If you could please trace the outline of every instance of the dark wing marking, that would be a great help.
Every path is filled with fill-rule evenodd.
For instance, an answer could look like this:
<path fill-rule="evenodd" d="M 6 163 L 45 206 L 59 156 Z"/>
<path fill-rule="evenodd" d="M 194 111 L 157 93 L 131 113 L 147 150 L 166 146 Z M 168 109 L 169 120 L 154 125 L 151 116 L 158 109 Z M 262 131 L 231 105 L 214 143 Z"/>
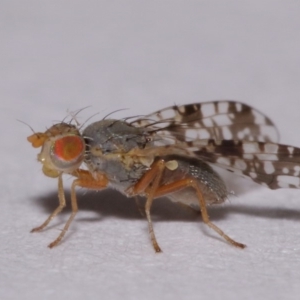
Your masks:
<path fill-rule="evenodd" d="M 207 140 L 195 141 L 187 147 L 200 159 L 235 173 L 249 177 L 256 182 L 267 186 L 272 189 L 285 188 L 300 188 L 300 148 L 284 145 L 271 143 L 225 140 L 221 141 Z"/>
<path fill-rule="evenodd" d="M 225 140 L 238 140 L 268 142 L 278 142 L 278 132 L 275 126 L 270 119 L 255 109 L 247 105 L 238 102 L 230 101 L 215 101 L 213 102 L 198 103 L 179 106 L 172 106 L 153 113 L 133 121 L 131 125 L 138 127 L 144 127 L 151 131 L 158 133 L 160 138 L 168 138 L 173 141 L 172 143 L 204 139 Z"/>

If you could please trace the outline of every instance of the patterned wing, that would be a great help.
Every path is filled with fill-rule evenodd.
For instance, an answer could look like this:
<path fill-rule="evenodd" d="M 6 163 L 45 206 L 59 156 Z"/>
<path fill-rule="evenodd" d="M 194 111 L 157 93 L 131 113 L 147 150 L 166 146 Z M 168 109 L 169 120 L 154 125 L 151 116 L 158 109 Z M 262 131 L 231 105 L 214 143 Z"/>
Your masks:
<path fill-rule="evenodd" d="M 194 150 L 194 154 L 200 159 L 218 166 L 232 172 L 249 177 L 256 182 L 267 186 L 272 189 L 285 188 L 300 188 L 300 148 L 284 145 L 271 143 L 224 140 L 219 142 L 212 140 L 193 141 L 193 145 L 186 145 L 190 150 Z"/>
<path fill-rule="evenodd" d="M 206 162 L 211 163 L 232 172 L 249 177 L 256 182 L 267 186 L 272 189 L 283 188 L 300 188 L 300 148 L 277 144 L 278 138 L 278 131 L 270 119 L 250 106 L 235 101 L 216 101 L 210 102 L 169 107 L 132 122 L 132 126 L 147 128 L 155 133 L 158 139 L 164 141 L 168 139 L 172 140 L 175 147 L 164 147 L 153 149 L 158 155 L 174 153 L 196 157 Z"/>
<path fill-rule="evenodd" d="M 215 101 L 213 102 L 197 103 L 180 106 L 176 106 L 169 107 L 133 121 L 131 125 L 138 127 L 148 128 L 148 130 L 158 133 L 159 137 L 164 139 L 169 138 L 173 143 L 205 139 L 224 140 L 238 140 L 268 142 L 278 142 L 278 131 L 270 119 L 250 106 L 238 102 L 230 101 Z"/>

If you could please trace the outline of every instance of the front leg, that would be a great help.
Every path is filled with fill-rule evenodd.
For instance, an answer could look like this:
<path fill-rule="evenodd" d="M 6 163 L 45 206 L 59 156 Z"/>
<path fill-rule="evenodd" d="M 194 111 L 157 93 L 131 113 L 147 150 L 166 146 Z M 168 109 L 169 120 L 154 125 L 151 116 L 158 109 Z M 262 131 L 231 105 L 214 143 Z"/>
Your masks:
<path fill-rule="evenodd" d="M 63 186 L 62 173 L 61 173 L 58 178 L 58 195 L 59 203 L 58 207 L 54 210 L 46 220 L 46 221 L 39 226 L 32 229 L 31 232 L 38 232 L 44 229 L 56 215 L 58 215 L 66 205 L 66 203 L 64 191 Z"/>
<path fill-rule="evenodd" d="M 75 188 L 77 186 L 85 188 L 94 189 L 98 190 L 106 187 L 108 183 L 108 179 L 103 174 L 97 173 L 94 178 L 89 171 L 79 169 L 74 172 L 70 174 L 78 178 L 73 181 L 71 188 L 71 202 L 72 212 L 61 233 L 53 242 L 49 244 L 49 247 L 52 248 L 58 244 L 62 239 L 67 231 L 75 216 L 78 210 L 77 200 Z M 47 219 L 42 225 L 33 229 L 32 232 L 40 231 L 46 227 L 49 223 L 56 215 L 62 211 L 66 204 L 64 192 L 63 188 L 62 173 L 58 179 L 58 191 L 59 205 L 51 215 Z"/>

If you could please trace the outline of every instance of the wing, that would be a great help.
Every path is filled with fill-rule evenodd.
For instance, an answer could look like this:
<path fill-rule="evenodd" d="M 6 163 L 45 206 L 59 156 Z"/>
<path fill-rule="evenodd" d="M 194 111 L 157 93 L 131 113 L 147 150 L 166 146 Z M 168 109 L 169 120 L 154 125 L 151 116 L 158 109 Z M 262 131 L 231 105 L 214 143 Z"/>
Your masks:
<path fill-rule="evenodd" d="M 181 106 L 172 106 L 131 122 L 133 126 L 146 128 L 155 135 L 155 140 L 162 141 L 166 144 L 175 144 L 175 147 L 161 147 L 152 149 L 158 156 L 164 153 L 167 155 L 171 153 L 196 157 L 206 162 L 211 163 L 229 171 L 248 177 L 257 183 L 265 185 L 272 189 L 285 188 L 300 188 L 300 148 L 277 144 L 278 138 L 278 131 L 270 119 L 250 106 L 235 101 L 216 101 L 210 102 L 190 104 Z"/>
<path fill-rule="evenodd" d="M 212 102 L 198 103 L 179 106 L 172 106 L 148 115 L 134 121 L 130 124 L 136 127 L 143 127 L 159 134 L 160 138 L 168 139 L 173 143 L 205 139 L 224 140 L 238 140 L 268 142 L 278 142 L 278 132 L 275 126 L 270 119 L 250 106 L 238 102 L 230 101 L 216 101 Z"/>
<path fill-rule="evenodd" d="M 132 122 L 133 126 L 146 128 L 156 136 L 156 140 L 160 140 L 167 144 L 166 140 L 170 140 L 173 146 L 161 147 L 152 149 L 152 154 L 163 155 L 173 154 L 193 156 L 206 162 L 211 163 L 227 170 L 250 178 L 257 183 L 265 185 L 272 189 L 285 188 L 300 188 L 300 148 L 277 144 L 278 138 L 278 131 L 270 119 L 250 106 L 235 101 L 216 101 L 214 102 L 199 103 L 180 106 L 174 106 L 161 110 Z"/>
<path fill-rule="evenodd" d="M 272 189 L 285 188 L 300 188 L 300 148 L 284 145 L 271 143 L 225 140 L 219 142 L 212 140 L 194 141 L 192 149 L 189 145 L 189 150 L 194 151 L 194 155 L 200 159 L 218 166 L 232 172 L 249 177 L 256 182 L 267 186 Z"/>
<path fill-rule="evenodd" d="M 149 147 L 142 149 L 134 149 L 133 155 L 144 157 L 160 157 L 176 155 L 187 157 L 193 157 L 205 162 L 219 167 L 235 174 L 250 178 L 255 182 L 273 189 L 286 188 L 300 188 L 300 148 L 280 144 L 264 142 L 238 141 L 228 140 L 219 141 L 211 140 L 197 140 L 190 142 L 183 142 L 178 145 L 173 145 L 157 147 Z"/>

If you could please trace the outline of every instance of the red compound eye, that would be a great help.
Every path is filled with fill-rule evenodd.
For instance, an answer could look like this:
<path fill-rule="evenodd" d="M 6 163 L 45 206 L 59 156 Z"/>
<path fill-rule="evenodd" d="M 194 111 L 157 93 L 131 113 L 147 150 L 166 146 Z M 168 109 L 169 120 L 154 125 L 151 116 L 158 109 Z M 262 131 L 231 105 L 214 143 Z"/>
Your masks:
<path fill-rule="evenodd" d="M 53 153 L 56 157 L 57 159 L 65 161 L 71 161 L 77 158 L 83 153 L 84 149 L 84 145 L 83 141 L 80 137 L 76 136 L 67 136 L 62 138 L 55 141 L 53 148 Z"/>

